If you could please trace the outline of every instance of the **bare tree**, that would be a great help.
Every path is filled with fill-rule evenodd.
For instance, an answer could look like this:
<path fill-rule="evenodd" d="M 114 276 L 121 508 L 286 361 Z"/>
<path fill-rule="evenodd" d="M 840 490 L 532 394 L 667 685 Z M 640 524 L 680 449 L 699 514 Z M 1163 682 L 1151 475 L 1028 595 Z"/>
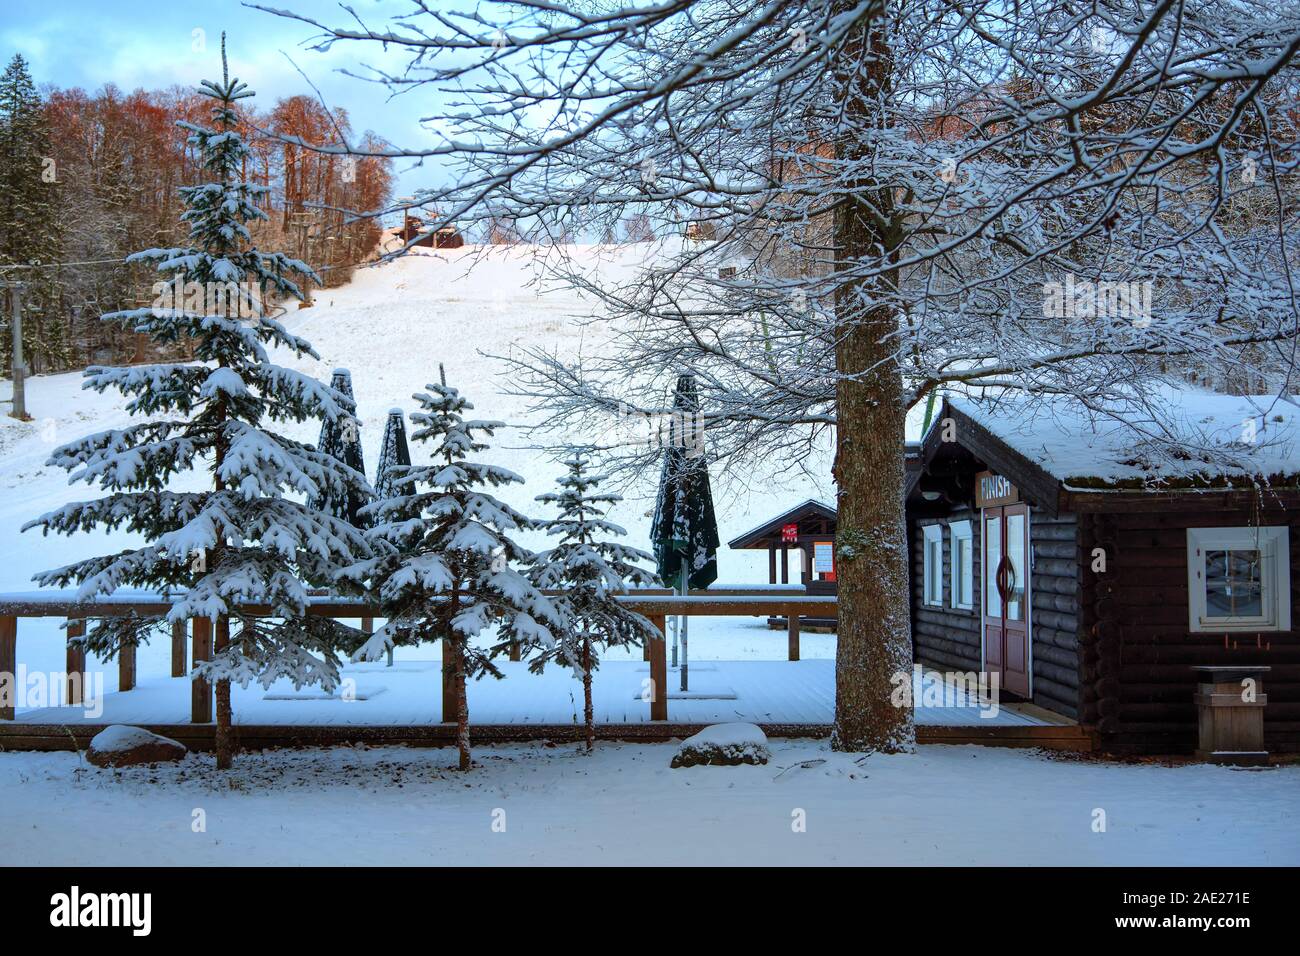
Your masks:
<path fill-rule="evenodd" d="M 911 666 L 901 455 L 907 409 L 946 387 L 982 394 L 1069 395 L 1094 413 L 1122 418 L 1130 405 L 1149 401 L 1160 378 L 1214 367 L 1287 393 L 1294 388 L 1297 313 L 1289 235 L 1296 230 L 1297 7 L 1254 0 L 1095 0 L 1084 7 L 1062 0 L 672 0 L 609 5 L 566 0 L 417 8 L 394 29 L 319 24 L 319 49 L 344 41 L 405 46 L 413 69 L 368 77 L 393 89 L 430 88 L 446 138 L 439 146 L 394 155 L 443 157 L 459 164 L 455 185 L 427 194 L 459 222 L 504 213 L 520 221 L 566 215 L 597 235 L 641 215 L 660 238 L 657 258 L 642 272 L 611 279 L 556 251 L 548 268 L 602 303 L 601 323 L 618 330 L 608 351 L 573 362 L 537 345 L 510 356 L 518 391 L 535 399 L 559 445 L 608 430 L 596 412 L 665 412 L 665 384 L 682 365 L 695 370 L 704 397 L 710 454 L 729 467 L 800 450 L 833 430 L 839 505 L 840 614 L 835 745 L 847 749 L 905 751 L 915 741 L 911 713 L 888 705 L 890 678 Z M 627 475 L 644 469 L 654 449 L 608 448 Z"/>

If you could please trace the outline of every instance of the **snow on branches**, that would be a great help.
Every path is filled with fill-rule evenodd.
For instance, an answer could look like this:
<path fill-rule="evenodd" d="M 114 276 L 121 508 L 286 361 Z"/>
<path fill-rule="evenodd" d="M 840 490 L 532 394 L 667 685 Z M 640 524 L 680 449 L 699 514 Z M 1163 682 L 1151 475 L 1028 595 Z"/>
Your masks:
<path fill-rule="evenodd" d="M 375 594 L 388 620 L 354 656 L 374 660 L 395 645 L 443 640 L 443 665 L 456 685 L 457 711 L 443 720 L 457 720 L 462 769 L 469 769 L 468 713 L 464 686 L 467 678 L 502 674 L 492 661 L 493 654 L 471 640 L 496 623 L 504 622 L 519 639 L 544 647 L 551 646 L 565 619 L 546 596 L 512 564 L 529 562 L 532 554 L 510 538 L 512 533 L 536 528 L 538 523 L 491 495 L 490 489 L 524 480 L 508 469 L 469 460 L 469 456 L 489 448 L 478 436 L 490 436 L 501 423 L 463 418 L 474 407 L 455 388 L 436 382 L 414 397 L 420 407 L 411 417 L 416 427 L 411 440 L 431 445 L 431 465 L 390 465 L 385 472 L 392 492 L 362 509 L 361 516 L 371 524 L 366 534 L 375 555 L 348 568 L 342 577 Z"/>
<path fill-rule="evenodd" d="M 228 642 L 211 661 L 196 663 L 196 673 L 219 682 L 248 681 L 338 684 L 335 635 L 325 626 L 286 625 L 242 618 L 239 604 L 269 604 L 275 618 L 304 618 L 308 600 L 307 580 L 330 580 L 338 568 L 370 555 L 366 540 L 345 520 L 303 503 L 301 499 L 371 495 L 364 475 L 329 455 L 273 431 L 270 423 L 351 419 L 352 398 L 303 374 L 269 362 L 271 347 L 312 356 L 311 346 L 265 314 L 238 314 L 237 302 L 225 302 L 226 311 L 208 312 L 209 299 L 177 296 L 167 306 L 106 314 L 103 320 L 120 322 L 160 342 L 188 341 L 193 344 L 194 363 L 86 369 L 84 388 L 116 391 L 129 398 L 128 412 L 147 421 L 79 439 L 55 450 L 49 462 L 70 471 L 70 479 L 109 491 L 106 497 L 65 505 L 25 526 L 60 533 L 122 527 L 142 537 L 145 543 L 112 555 L 88 558 L 35 576 L 42 585 L 77 584 L 80 601 L 127 586 L 162 589 L 172 595 L 171 621 L 202 617 L 217 620 L 219 640 Z M 214 100 L 211 128 L 186 124 L 209 181 L 182 189 L 192 245 L 182 249 L 150 249 L 131 258 L 154 263 L 173 289 L 217 283 L 257 289 L 262 302 L 278 296 L 299 297 L 299 281 L 315 280 L 306 264 L 251 247 L 246 222 L 265 216 L 253 201 L 262 189 L 239 179 L 247 149 L 235 128 L 234 102 L 253 94 L 244 84 L 224 76 L 221 83 L 204 82 L 202 92 Z M 202 490 L 193 479 L 206 477 L 211 486 Z"/>

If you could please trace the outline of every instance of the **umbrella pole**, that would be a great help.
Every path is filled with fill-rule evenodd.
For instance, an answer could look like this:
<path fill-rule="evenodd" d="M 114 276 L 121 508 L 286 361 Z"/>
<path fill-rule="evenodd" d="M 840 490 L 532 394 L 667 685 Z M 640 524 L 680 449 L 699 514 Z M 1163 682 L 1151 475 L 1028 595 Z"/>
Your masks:
<path fill-rule="evenodd" d="M 678 643 L 680 628 L 680 616 L 674 614 L 671 619 L 671 628 L 673 641 L 671 655 L 671 668 L 676 669 L 678 665 Z"/>
<path fill-rule="evenodd" d="M 688 637 L 689 615 L 681 615 L 679 628 L 681 644 L 680 691 L 688 691 Z M 682 570 L 682 594 L 684 598 L 689 595 L 689 578 L 685 559 L 683 559 Z"/>

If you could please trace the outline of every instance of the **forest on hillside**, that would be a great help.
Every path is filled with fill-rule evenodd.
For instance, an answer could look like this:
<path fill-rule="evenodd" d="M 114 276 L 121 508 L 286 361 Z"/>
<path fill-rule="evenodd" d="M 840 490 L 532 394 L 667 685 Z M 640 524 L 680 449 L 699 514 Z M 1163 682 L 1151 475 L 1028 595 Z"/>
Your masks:
<path fill-rule="evenodd" d="M 98 320 L 102 313 L 149 305 L 156 276 L 148 265 L 126 265 L 124 257 L 140 249 L 186 245 L 188 227 L 178 219 L 183 206 L 178 189 L 203 181 L 200 156 L 178 121 L 206 123 L 208 107 L 197 93 L 181 88 L 125 92 L 110 84 L 96 91 L 37 86 L 22 56 L 16 55 L 0 77 L 0 283 L 22 282 L 24 356 L 31 372 L 53 372 L 98 363 L 142 362 L 155 354 L 154 347 L 133 331 Z M 355 139 L 346 110 L 329 110 L 312 96 L 282 97 L 264 111 L 241 103 L 239 132 L 250 146 L 245 179 L 270 188 L 263 200 L 267 219 L 250 224 L 257 247 L 282 250 L 312 265 L 327 288 L 347 281 L 356 265 L 371 257 L 381 235 L 377 220 L 355 215 L 384 208 L 392 196 L 394 178 L 390 159 L 323 154 L 285 140 L 292 138 L 324 148 L 354 142 L 370 152 L 385 145 L 371 132 Z M 11 302 L 6 294 L 0 316 L 0 341 L 10 340 Z M 9 375 L 10 351 L 2 348 L 0 375 Z"/>

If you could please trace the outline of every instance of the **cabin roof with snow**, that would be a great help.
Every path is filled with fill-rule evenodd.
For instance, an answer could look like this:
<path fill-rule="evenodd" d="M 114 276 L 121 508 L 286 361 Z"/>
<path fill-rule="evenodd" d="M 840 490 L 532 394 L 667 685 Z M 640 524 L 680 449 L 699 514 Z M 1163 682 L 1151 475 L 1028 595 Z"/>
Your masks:
<path fill-rule="evenodd" d="M 1069 398 L 1004 398 L 982 402 L 963 396 L 946 397 L 922 441 L 906 449 L 907 493 L 910 500 L 925 478 L 923 491 L 946 493 L 943 479 L 958 472 L 956 458 L 974 459 L 978 470 L 986 469 L 1009 477 L 1039 506 L 1054 514 L 1063 495 L 1123 491 L 1147 493 L 1245 488 L 1264 484 L 1293 491 L 1300 483 L 1300 408 L 1271 396 L 1227 396 L 1192 387 L 1160 389 L 1150 405 L 1128 409 L 1120 415 L 1091 413 Z"/>
<path fill-rule="evenodd" d="M 819 526 L 818 530 L 833 535 L 837 514 L 835 507 L 813 499 L 808 499 L 728 542 L 728 547 L 735 549 L 756 549 L 767 548 L 782 541 L 782 528 L 788 524 L 801 524 L 807 521 L 816 522 Z M 800 533 L 805 533 L 801 526 Z M 812 528 L 806 533 L 813 533 Z"/>

